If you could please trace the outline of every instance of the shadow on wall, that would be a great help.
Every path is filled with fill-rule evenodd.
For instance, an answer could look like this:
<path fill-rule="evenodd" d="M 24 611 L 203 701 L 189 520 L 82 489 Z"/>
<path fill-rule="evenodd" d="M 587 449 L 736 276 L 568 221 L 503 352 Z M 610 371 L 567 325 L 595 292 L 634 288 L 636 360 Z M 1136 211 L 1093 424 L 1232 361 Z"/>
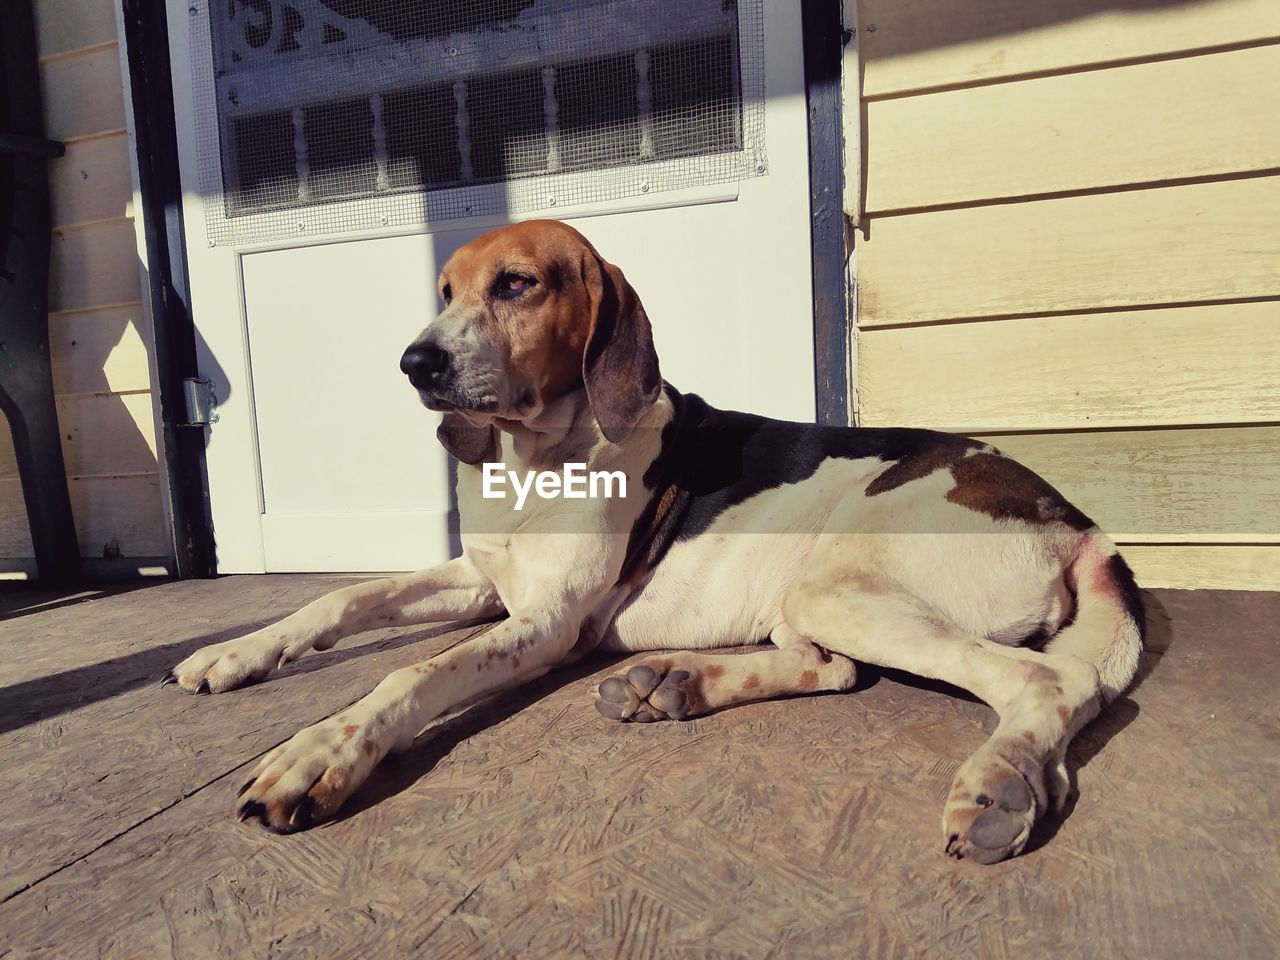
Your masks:
<path fill-rule="evenodd" d="M 88 576 L 114 575 L 164 563 L 168 548 L 163 532 L 162 510 L 152 417 L 152 405 L 140 305 L 52 313 L 49 320 L 54 385 L 60 438 L 80 547 Z M 0 574 L 35 575 L 32 547 L 13 445 L 7 424 L 0 417 Z M 61 235 L 55 233 L 55 252 Z"/>
<path fill-rule="evenodd" d="M 1044 0 L 1030 3 L 1019 0 L 915 0 L 907 4 L 897 0 L 858 0 L 859 19 L 865 29 L 876 28 L 864 42 L 875 59 L 888 59 L 951 46 L 957 46 L 993 38 L 1034 32 L 1108 14 L 1133 14 L 1156 13 L 1173 8 L 1208 8 L 1231 0 Z M 1105 50 L 1100 50 L 1097 59 L 1104 59 Z"/>

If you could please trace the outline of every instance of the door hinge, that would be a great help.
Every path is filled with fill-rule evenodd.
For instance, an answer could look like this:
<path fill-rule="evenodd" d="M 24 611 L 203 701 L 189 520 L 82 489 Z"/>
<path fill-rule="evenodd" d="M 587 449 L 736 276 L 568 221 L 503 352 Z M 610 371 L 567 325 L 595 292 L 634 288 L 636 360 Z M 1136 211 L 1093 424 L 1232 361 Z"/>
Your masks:
<path fill-rule="evenodd" d="M 216 384 L 212 379 L 189 378 L 184 380 L 184 391 L 187 421 L 181 426 L 206 426 L 218 422 L 219 416 L 216 411 L 217 401 L 215 394 Z"/>

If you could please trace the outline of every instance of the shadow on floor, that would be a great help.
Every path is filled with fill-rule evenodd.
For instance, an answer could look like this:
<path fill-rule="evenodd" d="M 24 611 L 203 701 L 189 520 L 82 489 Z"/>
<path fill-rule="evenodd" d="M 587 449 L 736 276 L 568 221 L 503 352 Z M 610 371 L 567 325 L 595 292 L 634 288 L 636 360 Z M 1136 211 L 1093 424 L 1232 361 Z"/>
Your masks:
<path fill-rule="evenodd" d="M 41 588 L 22 581 L 0 583 L 0 622 L 20 618 L 31 614 L 50 611 L 86 602 L 118 596 L 169 583 L 167 579 L 155 578 L 82 585 L 71 591 L 64 588 Z"/>
<path fill-rule="evenodd" d="M 121 694 L 148 683 L 158 683 L 171 668 L 200 647 L 246 634 L 279 618 L 269 618 L 134 652 L 111 659 L 0 688 L 0 733 L 8 732 Z M 471 623 L 444 623 L 381 640 L 307 655 L 275 676 L 285 677 L 303 675 L 370 654 L 393 650 L 469 626 Z M 188 695 L 174 688 L 174 696 Z"/>
<path fill-rule="evenodd" d="M 408 789 L 425 776 L 446 756 L 461 743 L 480 732 L 503 722 L 555 692 L 627 659 L 632 654 L 609 654 L 595 653 L 577 662 L 551 672 L 531 683 L 493 695 L 430 728 L 404 753 L 387 757 L 375 770 L 367 781 L 341 809 L 333 822 L 339 822 L 356 815 Z"/>

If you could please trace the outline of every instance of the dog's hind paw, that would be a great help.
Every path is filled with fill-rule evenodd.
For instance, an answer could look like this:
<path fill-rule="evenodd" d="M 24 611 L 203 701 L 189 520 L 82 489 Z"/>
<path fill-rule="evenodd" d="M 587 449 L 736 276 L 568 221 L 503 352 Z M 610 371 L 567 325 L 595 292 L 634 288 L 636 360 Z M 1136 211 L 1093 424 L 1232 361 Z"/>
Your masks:
<path fill-rule="evenodd" d="M 602 681 L 598 687 L 595 703 L 596 709 L 607 718 L 621 721 L 644 722 L 672 719 L 685 719 L 694 712 L 690 672 L 686 670 L 673 670 L 664 673 L 642 662 Z"/>
<path fill-rule="evenodd" d="M 1044 812 L 1046 805 L 1043 773 L 1037 761 L 1029 756 L 1016 758 L 1012 761 L 990 751 L 979 753 L 963 767 L 948 799 L 944 815 L 944 830 L 947 836 L 946 853 L 958 859 L 969 859 L 982 864 L 991 864 L 1017 855 L 1025 846 L 1037 816 Z"/>

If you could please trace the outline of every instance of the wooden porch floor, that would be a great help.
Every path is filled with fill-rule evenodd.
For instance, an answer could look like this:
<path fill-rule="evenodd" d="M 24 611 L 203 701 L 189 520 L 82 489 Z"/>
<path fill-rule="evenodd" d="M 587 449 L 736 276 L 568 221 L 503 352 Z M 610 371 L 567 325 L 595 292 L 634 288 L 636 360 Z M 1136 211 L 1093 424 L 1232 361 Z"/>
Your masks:
<path fill-rule="evenodd" d="M 1280 949 L 1280 594 L 1149 592 L 1152 637 L 1141 684 L 1082 734 L 1072 752 L 1081 794 L 1065 818 L 1043 825 L 1028 855 L 991 868 L 950 861 L 942 852 L 940 808 L 953 773 L 983 737 L 985 706 L 866 669 L 858 692 L 744 706 L 685 724 L 616 725 L 596 715 L 588 691 L 613 661 L 593 661 L 461 715 L 379 770 L 340 821 L 283 838 L 231 819 L 233 795 L 251 759 L 360 696 L 386 672 L 439 650 L 457 635 L 442 629 L 375 635 L 299 662 L 265 684 L 223 696 L 188 696 L 157 681 L 192 648 L 268 622 L 342 582 L 333 578 L 272 576 L 155 584 L 79 600 L 10 589 L 0 594 L 0 849 L 0 956 L 241 957 L 561 957 L 638 958 L 819 957 L 1264 957 Z"/>

